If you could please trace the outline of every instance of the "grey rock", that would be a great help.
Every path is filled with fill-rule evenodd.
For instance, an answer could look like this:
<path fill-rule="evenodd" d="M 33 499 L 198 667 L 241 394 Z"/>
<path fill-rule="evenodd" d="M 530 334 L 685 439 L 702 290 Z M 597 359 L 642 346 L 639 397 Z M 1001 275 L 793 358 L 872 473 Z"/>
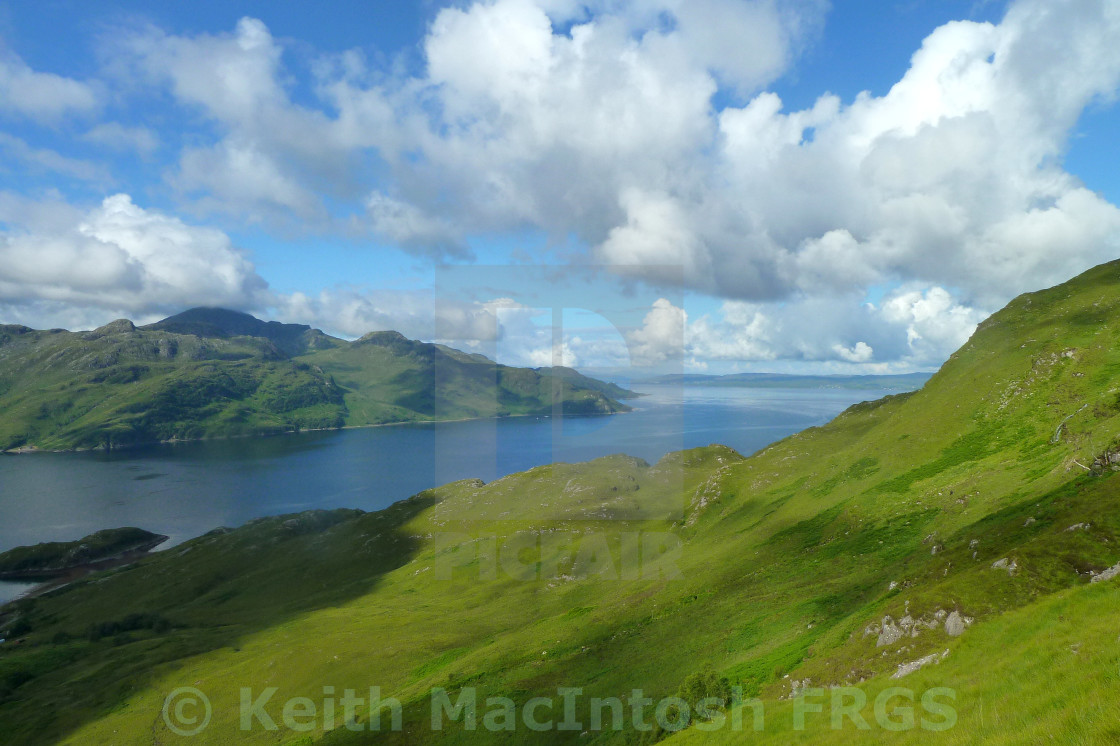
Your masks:
<path fill-rule="evenodd" d="M 992 564 L 992 569 L 997 569 L 1006 570 L 1009 575 L 1015 573 L 1018 568 L 1016 559 L 1002 558 Z"/>
<path fill-rule="evenodd" d="M 969 622 L 957 611 L 953 610 L 949 615 L 945 622 L 945 630 L 948 635 L 952 637 L 958 637 L 963 634 Z"/>
<path fill-rule="evenodd" d="M 901 639 L 904 635 L 904 631 L 894 622 L 893 618 L 889 616 L 884 616 L 881 627 L 876 643 L 877 648 L 892 644 Z"/>
<path fill-rule="evenodd" d="M 929 664 L 938 663 L 948 655 L 950 651 L 946 650 L 941 653 L 932 653 L 928 655 L 911 662 L 900 664 L 896 672 L 890 677 L 893 679 L 898 679 L 916 671 Z"/>
<path fill-rule="evenodd" d="M 1106 581 L 1116 577 L 1120 574 L 1120 563 L 1119 563 L 1105 570 L 1098 574 L 1093 575 L 1090 580 L 1091 583 Z"/>

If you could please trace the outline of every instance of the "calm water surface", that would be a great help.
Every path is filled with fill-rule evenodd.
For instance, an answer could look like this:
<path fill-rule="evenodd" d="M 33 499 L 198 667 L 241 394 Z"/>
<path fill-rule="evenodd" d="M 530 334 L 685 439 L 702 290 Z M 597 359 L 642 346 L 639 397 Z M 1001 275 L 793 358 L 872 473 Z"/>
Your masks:
<path fill-rule="evenodd" d="M 237 526 L 255 517 L 320 508 L 354 507 L 372 511 L 436 485 L 474 476 L 488 481 L 552 461 L 579 461 L 622 452 L 654 462 L 667 452 L 714 443 L 726 444 L 746 455 L 790 434 L 827 421 L 851 404 L 892 392 L 639 386 L 646 397 L 629 402 L 636 412 L 615 416 L 554 419 L 536 417 L 370 428 L 259 438 L 162 445 L 120 452 L 0 456 L 0 550 L 41 541 L 74 540 L 99 529 L 131 525 L 171 536 L 168 547 L 219 526 Z M 26 585 L 0 583 L 0 602 L 26 590 Z"/>

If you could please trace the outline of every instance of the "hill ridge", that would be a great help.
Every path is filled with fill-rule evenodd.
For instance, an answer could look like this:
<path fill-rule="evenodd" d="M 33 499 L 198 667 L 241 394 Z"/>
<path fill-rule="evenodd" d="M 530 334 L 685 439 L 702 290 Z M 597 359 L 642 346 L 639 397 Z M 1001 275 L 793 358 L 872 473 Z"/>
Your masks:
<path fill-rule="evenodd" d="M 87 332 L 39 331 L 16 325 L 0 326 L 0 450 L 115 448 L 162 441 L 273 433 L 402 422 L 553 413 L 557 407 L 568 414 L 609 414 L 629 409 L 617 399 L 633 393 L 582 376 L 554 377 L 548 372 L 500 365 L 480 355 L 409 339 L 395 331 L 373 332 L 353 343 L 330 336 L 307 325 L 263 321 L 245 312 L 199 307 L 141 327 L 123 318 Z"/>

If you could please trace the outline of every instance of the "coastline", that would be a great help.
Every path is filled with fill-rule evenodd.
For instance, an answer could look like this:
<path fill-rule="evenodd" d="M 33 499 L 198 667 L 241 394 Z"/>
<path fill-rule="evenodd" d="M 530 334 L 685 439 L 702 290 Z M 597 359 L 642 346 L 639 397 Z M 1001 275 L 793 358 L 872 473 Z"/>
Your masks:
<path fill-rule="evenodd" d="M 22 594 L 6 601 L 0 601 L 0 608 L 17 601 L 37 597 L 61 588 L 94 573 L 128 565 L 150 555 L 155 548 L 168 541 L 170 537 L 162 534 L 154 537 L 149 541 L 111 556 L 58 569 L 0 573 L 0 581 L 18 583 L 35 583 L 35 585 Z"/>
<path fill-rule="evenodd" d="M 68 448 L 54 449 L 25 446 L 0 451 L 0 456 L 7 455 L 21 456 L 35 454 L 85 453 L 92 452 L 123 451 L 161 445 L 256 438 L 279 437 L 311 432 L 335 432 L 345 430 L 465 422 L 488 421 L 528 417 L 551 418 L 553 414 L 539 414 L 528 413 L 462 418 L 413 420 L 355 425 L 345 425 L 327 428 L 305 428 L 268 432 L 213 436 L 196 438 L 177 438 L 154 441 L 147 441 L 112 447 L 97 446 L 86 448 Z M 562 415 L 566 417 L 602 417 L 629 414 L 634 410 L 630 408 L 624 411 L 596 413 L 572 414 Z"/>

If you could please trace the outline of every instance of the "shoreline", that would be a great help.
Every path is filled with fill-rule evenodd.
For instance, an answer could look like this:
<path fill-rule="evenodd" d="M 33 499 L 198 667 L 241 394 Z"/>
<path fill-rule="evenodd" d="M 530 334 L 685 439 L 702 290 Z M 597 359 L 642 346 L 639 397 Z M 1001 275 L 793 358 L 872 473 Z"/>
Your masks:
<path fill-rule="evenodd" d="M 10 455 L 21 456 L 36 454 L 52 454 L 124 451 L 163 445 L 256 438 L 279 437 L 311 432 L 335 432 L 347 430 L 402 426 L 484 421 L 494 421 L 517 418 L 535 417 L 552 419 L 552 414 L 538 414 L 526 413 L 493 416 L 446 419 L 415 420 L 355 425 L 345 425 L 327 428 L 305 428 L 275 432 L 228 435 L 194 438 L 176 438 L 164 440 L 140 442 L 113 447 L 98 446 L 86 448 L 72 448 L 50 449 L 33 446 L 24 446 L 0 451 L 0 456 Z M 602 417 L 628 414 L 634 412 L 632 408 L 626 411 L 562 415 L 564 417 Z"/>
<path fill-rule="evenodd" d="M 164 535 L 158 535 L 149 541 L 114 555 L 56 570 L 39 570 L 23 572 L 0 573 L 0 582 L 35 584 L 23 593 L 13 598 L 0 602 L 0 609 L 14 602 L 37 597 L 64 587 L 76 581 L 95 573 L 129 565 L 152 554 L 154 549 L 168 541 L 171 537 Z"/>

